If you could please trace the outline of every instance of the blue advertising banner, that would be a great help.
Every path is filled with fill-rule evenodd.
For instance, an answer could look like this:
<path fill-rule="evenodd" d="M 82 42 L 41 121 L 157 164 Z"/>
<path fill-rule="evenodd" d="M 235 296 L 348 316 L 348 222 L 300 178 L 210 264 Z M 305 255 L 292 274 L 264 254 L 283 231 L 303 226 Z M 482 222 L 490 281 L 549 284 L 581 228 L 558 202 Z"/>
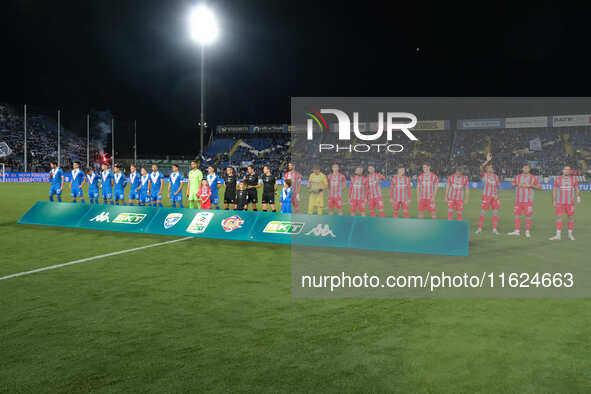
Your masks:
<path fill-rule="evenodd" d="M 401 219 L 321 215 L 287 214 L 264 212 L 184 209 L 63 203 L 38 202 L 17 222 L 23 224 L 45 225 L 99 230 L 236 240 L 277 243 L 306 246 L 315 246 L 414 253 L 468 256 L 469 223 L 464 221 Z"/>

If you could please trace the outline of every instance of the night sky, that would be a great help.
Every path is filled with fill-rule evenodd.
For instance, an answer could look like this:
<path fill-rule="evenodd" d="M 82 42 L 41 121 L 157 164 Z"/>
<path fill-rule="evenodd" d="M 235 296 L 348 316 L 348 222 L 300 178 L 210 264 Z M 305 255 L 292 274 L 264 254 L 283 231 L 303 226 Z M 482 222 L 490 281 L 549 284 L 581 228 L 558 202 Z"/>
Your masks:
<path fill-rule="evenodd" d="M 490 2 L 473 2 L 471 6 L 450 4 L 428 5 L 424 2 L 275 1 L 221 1 L 208 2 L 218 16 L 221 27 L 221 38 L 206 52 L 206 119 L 209 124 L 289 122 L 291 96 L 582 96 L 590 94 L 589 30 L 588 11 L 556 2 L 539 1 L 531 8 L 514 1 L 505 6 Z M 180 154 L 196 151 L 196 147 L 178 143 L 196 134 L 199 115 L 199 49 L 188 37 L 187 12 L 198 2 L 170 0 L 99 0 L 67 1 L 22 0 L 4 5 L 1 101 L 17 104 L 25 103 L 85 113 L 90 108 L 111 110 L 118 119 L 137 119 L 142 138 L 141 150 L 146 153 L 174 149 Z"/>

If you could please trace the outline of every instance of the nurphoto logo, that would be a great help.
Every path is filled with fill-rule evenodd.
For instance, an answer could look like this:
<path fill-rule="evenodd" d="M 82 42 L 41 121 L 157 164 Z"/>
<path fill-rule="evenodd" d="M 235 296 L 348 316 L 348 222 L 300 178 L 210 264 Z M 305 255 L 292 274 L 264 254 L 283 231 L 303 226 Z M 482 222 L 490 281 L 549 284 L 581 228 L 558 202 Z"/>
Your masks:
<path fill-rule="evenodd" d="M 325 118 L 321 114 L 331 114 L 337 117 L 338 123 L 338 141 L 351 141 L 353 132 L 355 139 L 362 141 L 376 141 L 382 139 L 385 130 L 387 142 L 393 140 L 393 131 L 401 131 L 412 141 L 418 140 L 414 134 L 408 129 L 414 128 L 417 124 L 417 118 L 414 114 L 405 112 L 378 112 L 377 130 L 372 133 L 365 133 L 360 131 L 359 122 L 359 112 L 353 112 L 353 122 L 351 122 L 349 115 L 343 111 L 336 109 L 320 109 L 320 111 L 315 111 L 307 112 L 307 140 L 313 140 L 314 128 L 315 123 L 321 132 L 328 131 L 328 125 Z M 388 151 L 386 152 L 395 153 L 403 151 L 404 147 L 399 144 L 378 143 L 370 144 L 333 144 L 323 143 L 318 145 L 319 152 L 327 151 L 340 152 L 345 151 L 363 153 L 372 151 L 379 152 Z M 400 124 L 399 120 L 408 120 Z"/>

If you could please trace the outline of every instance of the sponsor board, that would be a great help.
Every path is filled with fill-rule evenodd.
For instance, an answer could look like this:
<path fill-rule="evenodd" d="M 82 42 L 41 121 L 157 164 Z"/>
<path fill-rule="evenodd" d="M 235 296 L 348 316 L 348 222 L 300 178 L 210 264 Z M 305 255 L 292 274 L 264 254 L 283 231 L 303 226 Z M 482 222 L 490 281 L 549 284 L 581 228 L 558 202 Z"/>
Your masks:
<path fill-rule="evenodd" d="M 173 227 L 180 221 L 184 214 L 180 213 L 169 213 L 164 220 L 163 225 L 165 229 L 169 229 Z"/>
<path fill-rule="evenodd" d="M 221 222 L 221 225 L 225 232 L 231 232 L 239 228 L 242 228 L 242 223 L 243 225 L 244 221 L 241 217 L 237 215 L 233 215 L 225 219 Z"/>
<path fill-rule="evenodd" d="M 538 116 L 536 117 L 517 117 L 505 118 L 505 128 L 529 128 L 544 127 L 548 127 L 548 116 Z"/>
<path fill-rule="evenodd" d="M 590 113 L 585 115 L 570 115 L 552 116 L 552 127 L 577 126 L 586 126 L 591 125 L 591 117 Z"/>
<path fill-rule="evenodd" d="M 264 233 L 285 234 L 293 235 L 298 234 L 302 231 L 305 223 L 298 222 L 284 221 L 269 221 L 263 231 Z"/>
<path fill-rule="evenodd" d="M 504 119 L 474 119 L 472 120 L 458 120 L 458 129 L 466 130 L 475 129 L 488 129 L 503 128 L 504 124 Z"/>
<path fill-rule="evenodd" d="M 196 234 L 204 233 L 213 217 L 215 213 L 209 212 L 198 212 L 192 220 L 189 226 L 187 227 L 186 232 Z"/>
<path fill-rule="evenodd" d="M 132 224 L 136 225 L 142 222 L 147 215 L 148 214 L 138 213 L 119 213 L 121 214 L 117 215 L 115 219 L 113 219 L 112 223 Z"/>

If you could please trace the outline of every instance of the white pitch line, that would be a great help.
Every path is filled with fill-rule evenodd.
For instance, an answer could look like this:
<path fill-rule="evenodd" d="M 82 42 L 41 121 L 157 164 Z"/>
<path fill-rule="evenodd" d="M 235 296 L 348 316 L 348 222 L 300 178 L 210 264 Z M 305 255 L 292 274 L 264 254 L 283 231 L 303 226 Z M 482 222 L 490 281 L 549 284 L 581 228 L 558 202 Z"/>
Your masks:
<path fill-rule="evenodd" d="M 86 258 L 64 263 L 40 268 L 28 271 L 22 272 L 0 277 L 0 280 L 4 280 L 50 270 L 94 260 L 103 258 L 132 252 L 150 248 L 174 243 L 195 238 L 193 237 L 185 237 L 179 239 L 143 246 L 125 250 L 118 251 L 96 256 Z"/>

